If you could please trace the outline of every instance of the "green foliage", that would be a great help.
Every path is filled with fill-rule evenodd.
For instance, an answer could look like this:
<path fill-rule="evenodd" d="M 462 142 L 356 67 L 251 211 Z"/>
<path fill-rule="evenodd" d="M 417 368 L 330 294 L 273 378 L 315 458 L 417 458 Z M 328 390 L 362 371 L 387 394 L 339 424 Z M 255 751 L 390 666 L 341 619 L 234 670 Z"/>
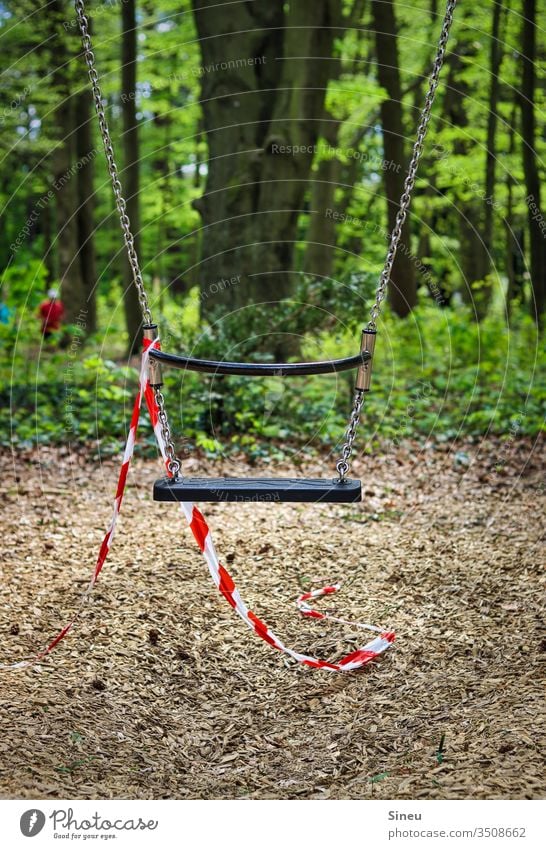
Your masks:
<path fill-rule="evenodd" d="M 449 439 L 461 434 L 535 434 L 543 427 L 544 355 L 534 328 L 515 303 L 509 327 L 502 311 L 511 264 L 506 248 L 507 232 L 527 233 L 518 91 L 521 80 L 521 14 L 512 6 L 501 16 L 502 57 L 496 138 L 496 175 L 491 273 L 478 280 L 464 280 L 460 224 L 467 206 L 478 230 L 483 222 L 492 14 L 492 4 L 463 5 L 457 10 L 448 59 L 436 102 L 411 212 L 412 250 L 453 302 L 439 310 L 421 284 L 419 308 L 404 322 L 385 314 L 374 367 L 373 389 L 366 401 L 366 444 L 382 439 L 393 445 L 407 437 Z M 46 16 L 29 0 L 5 1 L 0 10 L 0 35 L 5 65 L 2 79 L 5 101 L 0 112 L 0 206 L 5 224 L 0 233 L 2 296 L 12 313 L 9 323 L 0 325 L 0 400 L 6 412 L 0 425 L 1 444 L 28 447 L 45 443 L 99 444 L 101 452 L 117 451 L 126 430 L 137 379 L 136 362 L 123 362 L 127 343 L 121 286 L 121 242 L 107 173 L 99 156 L 95 165 L 95 210 L 99 333 L 85 341 L 77 327 L 65 327 L 51 345 L 40 342 L 36 310 L 47 287 L 58 283 L 63 222 L 56 219 L 57 196 L 51 190 L 55 150 L 65 130 L 57 126 L 57 109 L 63 95 L 55 73 L 57 53 L 73 56 L 64 71 L 75 95 L 88 85 L 71 3 L 59 2 Z M 203 193 L 208 154 L 202 126 L 200 51 L 190 2 L 163 0 L 154 4 L 138 3 L 138 83 L 136 92 L 120 92 L 120 4 L 105 3 L 92 6 L 93 36 L 110 126 L 124 181 L 121 109 L 124 97 L 135 98 L 140 135 L 141 255 L 144 278 L 166 348 L 214 357 L 267 358 L 245 339 L 239 312 L 211 327 L 199 322 L 199 264 L 202 222 L 192 202 Z M 274 312 L 279 331 L 302 339 L 302 355 L 310 359 L 352 354 L 362 318 L 367 314 L 385 254 L 387 234 L 380 107 L 386 95 L 378 84 L 370 4 L 343 3 L 347 27 L 339 32 L 334 51 L 340 63 L 325 92 L 328 130 L 319 140 L 313 166 L 336 159 L 340 173 L 332 205 L 337 210 L 333 278 L 304 275 L 309 217 L 309 196 L 299 216 L 295 272 L 301 275 L 292 296 Z M 352 375 L 293 380 L 215 379 L 173 372 L 165 376 L 174 429 L 205 454 L 243 450 L 251 457 L 274 458 L 286 450 L 302 453 L 339 444 L 351 403 Z M 396 2 L 405 135 L 409 149 L 438 30 L 438 15 Z M 542 174 L 546 150 L 543 117 L 546 96 L 540 62 L 537 66 L 537 162 Z M 487 318 L 479 325 L 456 296 L 467 288 L 476 299 L 492 291 Z M 464 89 L 461 115 L 450 118 L 454 99 Z M 255 308 L 266 330 L 272 320 L 267 308 Z M 530 301 L 529 275 L 521 274 L 524 300 Z M 156 450 L 149 430 L 142 440 L 147 450 Z M 544 0 L 539 0 L 537 20 L 544 14 Z M 94 146 L 101 148 L 95 124 Z"/>
<path fill-rule="evenodd" d="M 364 435 L 368 447 L 378 442 L 391 447 L 408 438 L 446 440 L 462 434 L 478 438 L 488 433 L 534 435 L 543 429 L 546 394 L 544 353 L 531 320 L 520 316 L 510 329 L 498 311 L 476 326 L 467 308 L 445 311 L 431 305 L 418 309 L 408 323 L 387 315 L 381 326 L 374 367 L 372 390 L 366 400 Z M 334 449 L 342 436 L 352 393 L 352 374 L 336 377 L 250 379 L 206 376 L 167 371 L 165 391 L 174 431 L 184 438 L 188 448 L 196 447 L 209 456 L 243 450 L 250 458 L 275 460 L 288 452 L 296 459 L 321 448 Z M 2 364 L 0 402 L 6 411 L 0 425 L 0 444 L 26 448 L 48 443 L 97 445 L 102 455 L 119 451 L 127 430 L 138 379 L 137 365 L 123 365 L 99 356 L 97 340 L 84 341 L 75 336 L 64 350 L 37 350 L 34 357 L 21 357 L 21 346 Z M 355 349 L 355 335 L 348 332 L 335 338 L 331 333 L 305 343 L 305 358 L 345 356 Z M 148 424 L 140 432 L 144 452 L 155 453 L 154 437 Z M 194 325 L 195 342 L 200 342 Z"/>
<path fill-rule="evenodd" d="M 3 380 L 0 392 L 0 402 L 5 411 L 0 432 L 0 444 L 17 448 L 29 448 L 42 444 L 89 444 L 96 439 L 104 440 L 103 450 L 117 451 L 134 392 L 138 379 L 137 370 L 120 367 L 93 354 L 81 357 L 81 348 L 72 346 L 68 349 L 57 353 L 37 352 L 37 360 L 12 361 L 13 375 L 9 381 Z"/>

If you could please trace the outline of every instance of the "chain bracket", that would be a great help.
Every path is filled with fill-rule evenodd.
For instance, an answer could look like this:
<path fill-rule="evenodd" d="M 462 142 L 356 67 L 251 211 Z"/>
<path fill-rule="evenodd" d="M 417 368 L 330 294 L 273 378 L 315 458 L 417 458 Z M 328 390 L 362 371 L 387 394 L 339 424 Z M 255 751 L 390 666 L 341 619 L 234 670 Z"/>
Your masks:
<path fill-rule="evenodd" d="M 378 331 L 367 328 L 362 331 L 361 344 L 361 351 L 370 353 L 370 359 L 361 365 L 358 370 L 355 388 L 366 393 L 370 390 L 371 378 L 376 337 Z"/>
<path fill-rule="evenodd" d="M 152 389 L 159 388 L 163 385 L 161 363 L 150 357 L 148 361 L 148 370 L 149 382 Z M 155 324 L 143 325 L 143 335 L 145 340 L 152 342 L 158 337 L 158 326 Z"/>

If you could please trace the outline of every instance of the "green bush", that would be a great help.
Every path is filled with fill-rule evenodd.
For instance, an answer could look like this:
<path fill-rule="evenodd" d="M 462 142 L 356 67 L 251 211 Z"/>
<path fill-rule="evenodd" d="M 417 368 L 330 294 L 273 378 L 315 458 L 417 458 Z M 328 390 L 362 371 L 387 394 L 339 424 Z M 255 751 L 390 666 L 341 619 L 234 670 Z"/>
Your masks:
<path fill-rule="evenodd" d="M 533 435 L 544 428 L 544 353 L 532 321 L 521 315 L 508 327 L 500 314 L 492 315 L 479 325 L 473 323 L 466 308 L 441 309 L 427 303 L 403 321 L 386 314 L 380 325 L 371 391 L 366 399 L 362 441 L 395 444 L 408 438 L 448 440 L 458 436 L 479 437 L 489 433 L 509 436 L 516 425 L 519 434 Z M 126 433 L 138 380 L 138 369 L 100 356 L 95 352 L 109 346 L 115 351 L 119 341 L 116 330 L 106 339 L 78 340 L 63 350 L 51 351 L 30 342 L 25 322 L 19 328 L 3 328 L 0 397 L 5 412 L 0 425 L 0 444 L 27 447 L 45 443 L 99 445 L 101 453 L 118 452 Z M 228 451 L 244 451 L 252 458 L 276 458 L 287 450 L 305 454 L 322 446 L 334 448 L 341 440 L 351 402 L 353 373 L 310 378 L 271 378 L 266 380 L 208 376 L 165 370 L 165 392 L 174 432 L 212 457 Z M 184 339 L 171 315 L 162 317 L 170 349 L 222 352 L 222 339 L 197 337 L 196 314 L 191 303 L 180 325 L 184 330 Z M 352 353 L 359 340 L 348 333 L 335 337 L 325 332 L 319 337 L 308 337 L 302 352 L 306 358 L 343 356 Z M 148 426 L 140 437 L 146 451 L 155 452 L 153 434 Z"/>

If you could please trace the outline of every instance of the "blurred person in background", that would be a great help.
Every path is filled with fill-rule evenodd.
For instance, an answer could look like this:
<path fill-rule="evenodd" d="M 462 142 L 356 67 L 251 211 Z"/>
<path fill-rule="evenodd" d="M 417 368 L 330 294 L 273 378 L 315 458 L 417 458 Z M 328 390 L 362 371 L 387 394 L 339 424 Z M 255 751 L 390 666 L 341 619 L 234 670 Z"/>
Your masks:
<path fill-rule="evenodd" d="M 59 299 L 57 290 L 52 288 L 47 292 L 47 299 L 40 304 L 39 311 L 43 337 L 47 339 L 60 330 L 65 311 L 62 301 Z"/>
<path fill-rule="evenodd" d="M 8 325 L 10 321 L 12 315 L 12 311 L 3 300 L 0 300 L 0 324 L 4 325 Z"/>

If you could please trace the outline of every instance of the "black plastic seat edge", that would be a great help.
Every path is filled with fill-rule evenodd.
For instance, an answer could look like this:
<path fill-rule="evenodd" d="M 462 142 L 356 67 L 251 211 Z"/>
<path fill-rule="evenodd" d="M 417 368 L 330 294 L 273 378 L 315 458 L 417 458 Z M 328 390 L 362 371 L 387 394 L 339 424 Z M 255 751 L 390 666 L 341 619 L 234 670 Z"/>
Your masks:
<path fill-rule="evenodd" d="M 361 501 L 361 482 L 357 479 L 347 479 L 343 484 L 334 479 L 276 478 L 182 478 L 175 479 L 163 478 L 155 481 L 153 495 L 155 501 L 172 502 L 188 501 L 205 502 L 255 502 L 274 503 L 279 502 L 332 503 L 353 503 Z"/>
<path fill-rule="evenodd" d="M 155 349 L 150 352 L 150 357 L 166 365 L 181 369 L 213 374 L 253 376 L 291 376 L 335 373 L 357 368 L 371 359 L 369 351 L 362 351 L 358 355 L 341 359 L 325 361 L 290 363 L 251 363 L 207 360 L 171 354 Z"/>

